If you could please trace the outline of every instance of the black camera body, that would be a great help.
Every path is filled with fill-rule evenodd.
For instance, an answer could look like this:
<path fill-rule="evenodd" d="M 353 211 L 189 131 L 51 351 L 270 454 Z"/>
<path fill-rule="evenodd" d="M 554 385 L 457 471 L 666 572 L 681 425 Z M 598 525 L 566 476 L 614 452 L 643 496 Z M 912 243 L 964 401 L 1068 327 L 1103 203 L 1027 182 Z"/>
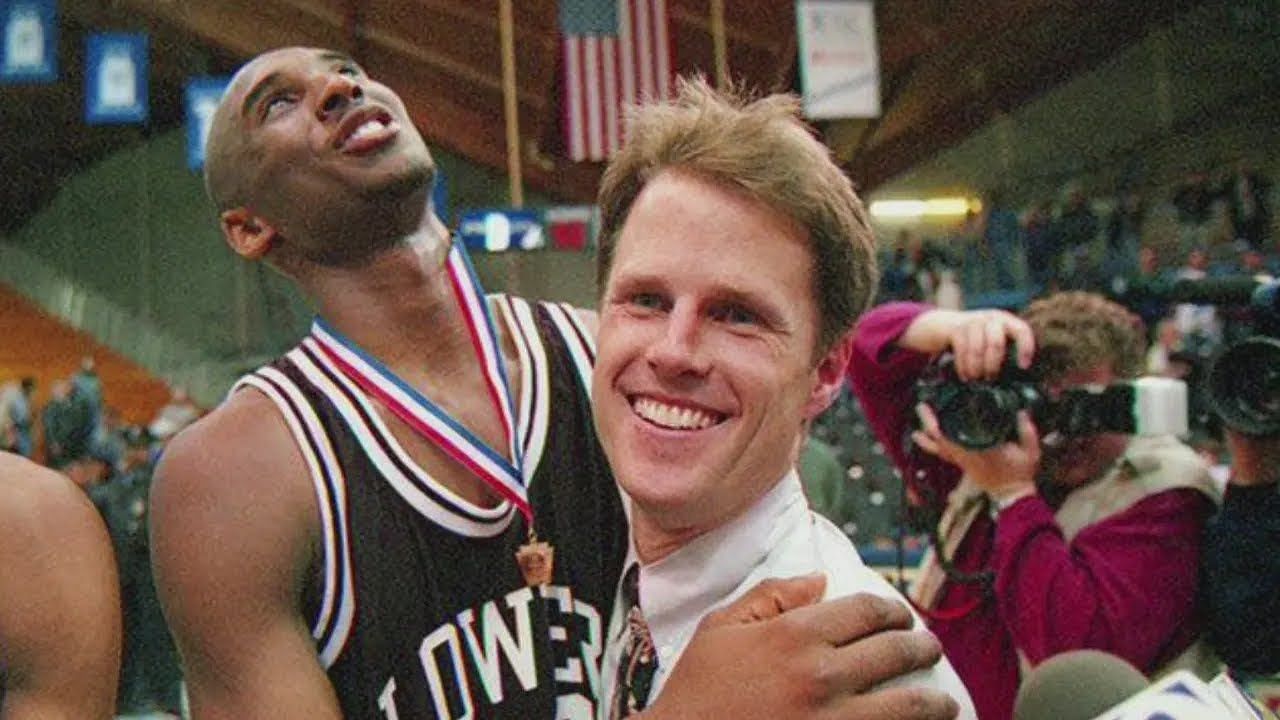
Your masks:
<path fill-rule="evenodd" d="M 1029 412 L 1042 437 L 1055 433 L 1067 437 L 1112 433 L 1147 435 L 1166 434 L 1180 435 L 1187 433 L 1187 393 L 1185 384 L 1179 380 L 1152 377 L 1100 386 L 1082 386 L 1051 395 L 1029 371 L 1018 368 L 1011 352 L 999 377 L 992 381 L 963 382 L 955 373 L 953 357 L 948 353 L 941 356 L 933 373 L 920 380 L 915 389 L 916 401 L 932 406 L 944 435 L 963 447 L 979 450 L 1017 441 L 1017 413 L 1024 410 Z"/>

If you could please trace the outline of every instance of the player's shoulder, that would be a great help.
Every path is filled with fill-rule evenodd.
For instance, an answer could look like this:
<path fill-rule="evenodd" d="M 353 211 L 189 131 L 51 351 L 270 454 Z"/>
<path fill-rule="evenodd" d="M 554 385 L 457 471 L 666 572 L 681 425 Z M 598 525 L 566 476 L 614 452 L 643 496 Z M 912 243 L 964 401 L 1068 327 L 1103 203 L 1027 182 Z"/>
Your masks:
<path fill-rule="evenodd" d="M 286 421 L 271 399 L 254 389 L 246 388 L 234 393 L 212 411 L 180 432 L 167 444 L 156 469 L 152 486 L 152 498 L 158 512 L 164 512 L 170 499 L 201 498 L 212 499 L 252 497 L 274 508 L 305 506 L 310 500 L 310 483 L 306 464 Z"/>
<path fill-rule="evenodd" d="M 63 475 L 17 455 L 0 452 L 0 545 L 22 546 L 17 544 L 71 536 L 75 532 L 88 529 L 96 533 L 100 524 L 96 513 L 84 492 Z"/>

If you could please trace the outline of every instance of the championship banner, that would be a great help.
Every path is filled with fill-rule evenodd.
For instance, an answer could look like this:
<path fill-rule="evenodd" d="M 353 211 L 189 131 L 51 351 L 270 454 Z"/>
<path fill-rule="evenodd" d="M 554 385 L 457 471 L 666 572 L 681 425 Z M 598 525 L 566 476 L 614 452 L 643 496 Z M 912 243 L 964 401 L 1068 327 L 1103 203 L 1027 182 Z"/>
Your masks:
<path fill-rule="evenodd" d="M 86 67 L 86 122 L 90 124 L 142 124 L 148 119 L 148 40 L 145 34 L 125 34 L 106 33 L 90 35 L 87 40 Z"/>
<path fill-rule="evenodd" d="M 468 251 L 487 252 L 502 252 L 510 250 L 531 250 L 545 247 L 545 240 L 541 212 L 523 209 L 490 209 L 469 211 L 462 215 L 459 225 L 459 234 Z"/>
<path fill-rule="evenodd" d="M 868 0 L 797 0 L 797 26 L 804 113 L 810 119 L 866 118 L 880 116 L 879 62 L 872 1 Z"/>
<path fill-rule="evenodd" d="M 54 0 L 0 0 L 0 18 L 4 23 L 2 41 L 0 48 L 0 84 L 50 83 L 56 81 L 57 37 L 56 11 Z"/>
<path fill-rule="evenodd" d="M 229 77 L 199 77 L 188 80 L 185 90 L 186 132 L 188 167 L 195 172 L 203 168 L 209 132 L 215 110 L 229 82 Z"/>

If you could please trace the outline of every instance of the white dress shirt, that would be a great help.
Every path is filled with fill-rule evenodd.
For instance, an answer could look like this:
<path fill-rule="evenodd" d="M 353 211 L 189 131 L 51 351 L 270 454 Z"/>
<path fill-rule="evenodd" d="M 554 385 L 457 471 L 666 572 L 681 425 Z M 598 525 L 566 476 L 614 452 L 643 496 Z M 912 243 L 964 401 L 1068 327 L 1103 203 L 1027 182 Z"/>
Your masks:
<path fill-rule="evenodd" d="M 639 588 L 640 604 L 651 632 L 658 661 L 649 702 L 654 702 L 704 614 L 733 602 L 763 580 L 822 572 L 827 576 L 826 599 L 866 592 L 906 602 L 890 583 L 863 563 L 851 541 L 830 522 L 810 510 L 798 476 L 794 469 L 740 517 L 697 538 L 656 563 L 640 566 Z M 948 660 L 944 658 L 933 667 L 892 681 L 886 685 L 923 685 L 943 691 L 959 702 L 961 720 L 977 719 L 967 691 Z M 609 625 L 601 679 L 600 718 L 606 718 L 617 680 L 617 668 L 625 643 L 625 619 L 619 592 Z M 637 560 L 632 546 L 626 567 Z M 916 627 L 925 627 L 917 616 Z"/>

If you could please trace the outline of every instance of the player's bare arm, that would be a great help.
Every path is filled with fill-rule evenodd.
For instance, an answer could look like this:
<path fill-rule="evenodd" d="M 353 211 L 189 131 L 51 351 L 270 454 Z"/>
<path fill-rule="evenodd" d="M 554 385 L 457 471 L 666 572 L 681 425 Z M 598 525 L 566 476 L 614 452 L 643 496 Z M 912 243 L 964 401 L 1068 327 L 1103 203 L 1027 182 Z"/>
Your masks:
<path fill-rule="evenodd" d="M 957 716 L 959 705 L 944 692 L 922 687 L 875 688 L 881 683 L 935 665 L 941 657 L 940 643 L 928 632 L 912 629 L 913 618 L 903 603 L 863 593 L 812 604 L 822 597 L 826 579 L 819 575 L 800 578 L 765 581 L 731 605 L 706 616 L 655 704 L 641 715 L 646 720 L 677 720 L 708 717 L 759 718 L 763 720 L 827 718 L 849 720 L 949 720 Z"/>
<path fill-rule="evenodd" d="M 81 720 L 113 717 L 119 663 L 121 623 L 116 568 L 109 539 L 100 517 L 83 492 L 63 476 L 15 456 L 0 453 L 0 689 L 4 697 L 0 710 L 1 720 Z"/>
<path fill-rule="evenodd" d="M 301 590 L 311 567 L 319 521 L 306 469 L 287 426 L 269 399 L 253 390 L 241 390 L 216 411 L 172 440 L 159 466 L 152 492 L 152 553 L 158 592 L 183 660 L 193 716 L 202 720 L 296 717 L 323 720 L 342 717 L 332 688 L 318 661 L 315 646 L 299 606 Z"/>

